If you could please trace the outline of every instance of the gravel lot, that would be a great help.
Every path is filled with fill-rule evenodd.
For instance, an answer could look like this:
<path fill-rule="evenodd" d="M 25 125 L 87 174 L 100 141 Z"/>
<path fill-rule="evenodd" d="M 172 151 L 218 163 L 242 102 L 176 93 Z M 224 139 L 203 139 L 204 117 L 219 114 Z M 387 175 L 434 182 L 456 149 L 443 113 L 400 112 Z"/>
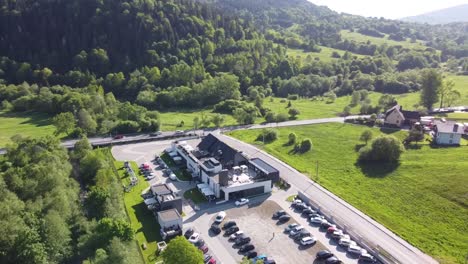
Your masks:
<path fill-rule="evenodd" d="M 318 251 L 326 248 L 319 242 L 312 246 L 304 247 L 292 239 L 283 231 L 287 224 L 295 222 L 293 220 L 277 226 L 277 222 L 271 218 L 273 213 L 281 208 L 276 202 L 267 200 L 258 205 L 251 204 L 247 206 L 226 210 L 227 216 L 225 221 L 234 220 L 242 231 L 253 240 L 251 241 L 259 255 L 264 254 L 272 258 L 278 263 L 312 263 L 315 258 L 315 255 Z M 234 248 L 232 242 L 228 242 L 228 238 L 221 235 L 222 233 L 218 236 L 220 241 L 233 255 L 237 254 L 237 248 Z M 243 257 L 239 254 L 239 259 Z"/>

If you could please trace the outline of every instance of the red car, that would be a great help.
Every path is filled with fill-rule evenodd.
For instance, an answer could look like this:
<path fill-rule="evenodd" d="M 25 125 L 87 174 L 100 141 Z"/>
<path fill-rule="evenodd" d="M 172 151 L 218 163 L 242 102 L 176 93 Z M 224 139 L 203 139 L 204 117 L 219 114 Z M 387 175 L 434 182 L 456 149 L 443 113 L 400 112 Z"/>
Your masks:
<path fill-rule="evenodd" d="M 213 258 L 212 258 L 207 262 L 205 263 L 207 264 L 216 264 L 216 260 Z"/>
<path fill-rule="evenodd" d="M 330 234 L 337 230 L 337 227 L 332 226 L 327 229 L 327 233 L 331 233 Z"/>
<path fill-rule="evenodd" d="M 203 253 L 207 253 L 209 249 L 206 245 L 203 245 L 199 247 L 199 251 L 200 249 Z"/>
<path fill-rule="evenodd" d="M 124 138 L 124 136 L 120 134 L 118 135 L 116 135 L 112 138 L 115 139 L 120 139 Z"/>

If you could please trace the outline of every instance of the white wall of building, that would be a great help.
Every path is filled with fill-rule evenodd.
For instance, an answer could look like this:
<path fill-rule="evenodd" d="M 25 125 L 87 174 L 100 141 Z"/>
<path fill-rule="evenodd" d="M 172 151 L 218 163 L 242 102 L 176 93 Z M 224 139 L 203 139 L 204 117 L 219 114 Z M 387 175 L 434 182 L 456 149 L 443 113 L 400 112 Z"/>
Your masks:
<path fill-rule="evenodd" d="M 452 145 L 456 145 L 460 144 L 461 136 L 461 134 L 449 133 L 444 133 L 438 132 L 436 138 L 437 145 L 438 144 Z"/>
<path fill-rule="evenodd" d="M 229 200 L 229 195 L 230 193 L 240 191 L 254 188 L 263 186 L 264 188 L 264 193 L 271 192 L 271 181 L 262 181 L 260 182 L 256 182 L 248 184 L 245 184 L 237 186 L 233 186 L 221 187 L 221 190 L 223 190 L 225 194 L 225 200 Z"/>

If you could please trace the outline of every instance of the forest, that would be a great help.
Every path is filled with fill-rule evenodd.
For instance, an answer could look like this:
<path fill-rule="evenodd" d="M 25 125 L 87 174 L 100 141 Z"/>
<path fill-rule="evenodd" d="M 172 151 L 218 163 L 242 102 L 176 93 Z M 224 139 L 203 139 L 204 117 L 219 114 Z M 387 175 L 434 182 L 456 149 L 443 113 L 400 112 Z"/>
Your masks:
<path fill-rule="evenodd" d="M 81 261 L 88 263 L 136 263 L 140 261 L 133 243 L 133 232 L 128 224 L 122 203 L 121 189 L 105 150 L 92 150 L 85 136 L 158 131 L 160 127 L 160 112 L 179 108 L 190 109 L 209 108 L 215 113 L 233 115 L 240 124 L 254 123 L 257 117 L 270 121 L 287 120 L 282 114 L 275 113 L 263 104 L 266 97 L 303 98 L 325 97 L 332 101 L 338 96 L 352 95 L 354 102 L 365 102 L 361 108 L 363 113 L 375 113 L 394 103 L 391 96 L 385 95 L 377 105 L 371 105 L 366 99 L 367 92 L 374 91 L 389 94 L 400 94 L 422 90 L 423 79 L 429 68 L 445 74 L 468 75 L 468 24 L 426 25 L 376 18 L 369 18 L 337 13 L 325 7 L 319 7 L 305 0 L 207 0 L 59 0 L 53 1 L 31 0 L 0 0 L 0 112 L 38 112 L 50 115 L 57 129 L 56 134 L 64 134 L 71 138 L 82 138 L 73 152 L 68 153 L 60 147 L 58 139 L 51 137 L 37 139 L 14 137 L 6 155 L 0 157 L 0 235 L 0 263 L 67 263 Z M 319 53 L 325 47 L 344 51 L 343 55 L 333 53 L 334 60 L 326 61 L 308 56 L 303 60 L 287 55 L 290 49 Z M 392 40 L 391 44 L 349 39 L 344 35 L 344 31 L 384 40 Z M 424 48 L 413 48 L 407 43 L 418 44 Z"/>

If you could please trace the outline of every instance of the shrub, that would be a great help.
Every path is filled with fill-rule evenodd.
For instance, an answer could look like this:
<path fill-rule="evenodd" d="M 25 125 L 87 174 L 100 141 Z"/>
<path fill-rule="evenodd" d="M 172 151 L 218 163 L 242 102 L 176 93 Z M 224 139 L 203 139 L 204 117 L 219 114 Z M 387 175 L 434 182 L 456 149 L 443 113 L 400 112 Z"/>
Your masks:
<path fill-rule="evenodd" d="M 298 109 L 294 108 L 290 108 L 288 112 L 291 118 L 293 119 L 297 118 L 295 117 L 300 114 L 300 111 Z"/>
<path fill-rule="evenodd" d="M 286 97 L 290 100 L 298 100 L 299 98 L 298 94 L 291 94 Z"/>
<path fill-rule="evenodd" d="M 351 107 L 349 106 L 345 106 L 343 110 L 343 115 L 347 116 L 351 114 Z"/>
<path fill-rule="evenodd" d="M 269 123 L 276 122 L 277 118 L 277 115 L 273 112 L 269 111 L 271 112 L 267 112 L 265 116 L 266 123 L 267 122 Z"/>
<path fill-rule="evenodd" d="M 271 142 L 275 141 L 278 137 L 278 133 L 276 130 L 268 129 L 264 129 L 261 134 L 257 137 L 257 140 L 267 142 Z"/>
<path fill-rule="evenodd" d="M 401 154 L 404 150 L 402 143 L 396 138 L 397 137 L 384 135 L 385 136 L 380 136 L 371 141 L 371 147 L 368 146 L 361 148 L 359 152 L 359 161 L 375 161 L 394 162 L 399 159 Z"/>
<path fill-rule="evenodd" d="M 307 139 L 302 140 L 300 146 L 300 151 L 304 153 L 305 152 L 310 151 L 308 150 L 312 149 L 312 143 L 311 139 L 305 138 Z"/>
<path fill-rule="evenodd" d="M 288 120 L 288 115 L 284 113 L 281 113 L 277 115 L 276 118 L 276 122 L 284 122 Z"/>
<path fill-rule="evenodd" d="M 295 144 L 297 139 L 297 135 L 293 132 L 291 132 L 288 136 L 288 144 L 291 144 L 289 145 Z"/>

